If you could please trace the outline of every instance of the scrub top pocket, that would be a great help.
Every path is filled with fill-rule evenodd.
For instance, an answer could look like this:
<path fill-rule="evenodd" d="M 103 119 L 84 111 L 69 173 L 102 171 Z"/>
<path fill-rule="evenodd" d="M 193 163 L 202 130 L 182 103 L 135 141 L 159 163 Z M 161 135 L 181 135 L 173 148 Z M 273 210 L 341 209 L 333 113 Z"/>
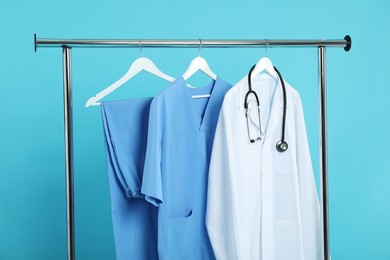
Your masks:
<path fill-rule="evenodd" d="M 190 259 L 192 250 L 194 246 L 194 231 L 195 227 L 194 226 L 193 211 L 186 215 L 188 216 L 171 218 L 166 222 L 166 228 L 170 231 L 166 233 L 167 243 L 171 245 L 176 245 L 170 249 L 175 249 L 175 252 L 169 252 L 171 259 Z"/>

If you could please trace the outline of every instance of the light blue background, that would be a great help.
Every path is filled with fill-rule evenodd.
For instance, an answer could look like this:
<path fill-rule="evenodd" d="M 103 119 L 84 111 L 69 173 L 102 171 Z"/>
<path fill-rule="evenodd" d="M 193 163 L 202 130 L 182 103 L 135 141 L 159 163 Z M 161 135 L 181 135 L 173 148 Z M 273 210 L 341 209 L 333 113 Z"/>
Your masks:
<path fill-rule="evenodd" d="M 61 49 L 40 49 L 35 54 L 33 48 L 33 32 L 40 37 L 59 38 L 173 38 L 267 39 L 342 38 L 349 33 L 353 38 L 353 48 L 348 54 L 342 49 L 327 48 L 327 63 L 329 147 L 330 226 L 332 259 L 390 259 L 389 235 L 390 231 L 390 151 L 390 126 L 389 105 L 390 88 L 387 78 L 390 65 L 390 48 L 386 45 L 390 38 L 390 2 L 386 0 L 358 1 L 303 1 L 155 1 L 47 1 L 43 0 L 25 1 L 0 0 L 0 255 L 0 259 L 66 259 L 66 250 L 62 75 Z M 125 73 L 133 60 L 139 56 L 138 49 L 73 49 L 73 56 L 76 242 L 76 259 L 115 259 L 102 131 L 99 107 L 83 108 L 86 100 L 115 81 Z M 268 50 L 268 55 L 290 84 L 300 91 L 303 102 L 314 167 L 318 175 L 317 49 L 273 48 Z M 233 84 L 243 77 L 249 69 L 264 53 L 264 49 L 203 49 L 202 54 L 216 73 Z M 174 76 L 182 74 L 191 60 L 197 53 L 197 49 L 144 49 L 144 55 L 151 58 L 163 71 Z M 143 73 L 111 95 L 110 99 L 138 97 L 156 94 L 166 83 Z"/>

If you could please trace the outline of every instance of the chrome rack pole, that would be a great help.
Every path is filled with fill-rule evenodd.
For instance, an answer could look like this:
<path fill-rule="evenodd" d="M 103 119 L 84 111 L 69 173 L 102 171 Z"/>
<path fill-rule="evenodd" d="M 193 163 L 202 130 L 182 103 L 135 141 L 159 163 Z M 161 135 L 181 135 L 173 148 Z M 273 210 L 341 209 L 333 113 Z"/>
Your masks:
<path fill-rule="evenodd" d="M 249 39 L 243 40 L 202 39 L 202 48 L 234 48 L 267 47 L 343 47 L 347 52 L 351 46 L 351 38 L 347 35 L 344 39 L 328 40 L 302 40 L 298 39 L 272 40 L 255 40 Z M 139 39 L 60 39 L 38 38 L 34 34 L 34 44 L 35 52 L 38 47 L 59 47 L 88 48 L 102 48 L 106 47 L 110 48 L 114 47 L 119 48 L 139 48 Z M 192 40 L 174 39 L 170 40 L 164 39 L 142 39 L 142 48 L 199 48 L 199 39 Z"/>
<path fill-rule="evenodd" d="M 328 196 L 328 168 L 327 145 L 327 125 L 326 88 L 326 51 L 325 47 L 319 47 L 318 50 L 319 72 L 319 122 L 320 158 L 320 167 L 321 189 L 322 216 L 323 234 L 324 256 L 324 260 L 329 260 L 330 253 L 329 236 Z"/>
<path fill-rule="evenodd" d="M 72 87 L 71 64 L 71 47 L 62 47 L 63 61 L 63 79 L 64 101 L 64 124 L 65 146 L 65 157 L 66 179 L 66 200 L 67 234 L 67 252 L 68 260 L 75 260 L 75 236 L 74 213 L 74 201 L 73 162 L 73 129 L 72 106 Z"/>

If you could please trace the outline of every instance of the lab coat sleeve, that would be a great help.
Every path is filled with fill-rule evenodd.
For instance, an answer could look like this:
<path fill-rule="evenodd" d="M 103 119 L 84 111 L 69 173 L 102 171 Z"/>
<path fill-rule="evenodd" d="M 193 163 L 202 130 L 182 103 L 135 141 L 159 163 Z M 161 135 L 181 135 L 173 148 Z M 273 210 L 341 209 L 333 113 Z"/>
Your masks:
<path fill-rule="evenodd" d="M 302 228 L 303 250 L 303 259 L 314 260 L 318 260 L 322 259 L 323 246 L 322 241 L 322 233 L 319 202 L 314 178 L 312 165 L 304 118 L 300 96 L 298 95 L 295 108 L 296 114 L 295 113 L 296 131 L 296 144 L 297 163 L 299 180 L 300 202 L 300 208 Z"/>
<path fill-rule="evenodd" d="M 226 106 L 222 106 L 215 134 L 210 164 L 209 173 L 206 219 L 206 225 L 209 236 L 216 259 L 238 259 L 237 237 L 235 233 L 236 224 L 235 209 L 236 202 L 235 199 L 235 190 L 233 186 L 231 177 L 234 173 L 234 160 L 232 159 L 234 147 L 232 147 L 231 125 L 226 110 Z"/>
<path fill-rule="evenodd" d="M 149 118 L 148 130 L 147 145 L 146 151 L 144 168 L 141 192 L 145 195 L 145 199 L 149 202 L 158 207 L 163 201 L 161 161 L 162 141 L 162 130 L 163 126 L 162 122 L 161 105 L 161 100 L 157 97 L 155 97 L 152 102 L 150 107 Z"/>

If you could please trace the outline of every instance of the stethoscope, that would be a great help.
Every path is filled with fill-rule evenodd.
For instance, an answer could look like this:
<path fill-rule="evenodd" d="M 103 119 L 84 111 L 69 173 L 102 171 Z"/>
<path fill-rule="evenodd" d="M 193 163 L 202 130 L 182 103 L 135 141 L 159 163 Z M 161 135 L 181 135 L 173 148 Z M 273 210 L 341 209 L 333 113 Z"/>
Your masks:
<path fill-rule="evenodd" d="M 247 93 L 246 93 L 244 106 L 246 111 L 245 113 L 247 125 L 248 135 L 250 142 L 251 143 L 255 143 L 257 141 L 262 140 L 261 118 L 260 117 L 260 104 L 257 93 L 252 89 L 251 76 L 254 69 L 256 65 L 254 65 L 250 70 L 249 74 L 248 75 L 248 83 L 249 89 Z M 249 123 L 248 97 L 251 95 L 249 94 L 253 94 L 256 100 L 258 113 L 259 129 L 259 133 L 260 133 L 258 137 L 254 139 L 251 138 Z M 285 130 L 286 114 L 287 104 L 286 91 L 284 81 L 280 73 L 275 66 L 274 68 L 277 73 L 282 84 L 283 94 L 283 110 L 282 129 L 281 140 L 280 140 L 276 143 L 276 147 L 277 151 L 281 152 L 285 152 L 288 148 L 288 144 L 285 140 Z"/>

